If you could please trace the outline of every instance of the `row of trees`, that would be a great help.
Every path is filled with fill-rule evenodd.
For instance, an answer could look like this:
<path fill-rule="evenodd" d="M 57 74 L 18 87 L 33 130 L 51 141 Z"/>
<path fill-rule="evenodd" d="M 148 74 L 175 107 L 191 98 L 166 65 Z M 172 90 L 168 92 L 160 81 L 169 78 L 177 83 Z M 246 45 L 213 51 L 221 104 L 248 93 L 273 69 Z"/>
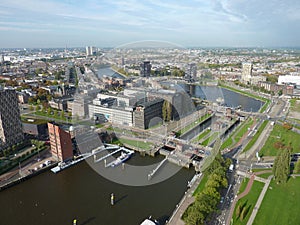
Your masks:
<path fill-rule="evenodd" d="M 40 105 L 36 105 L 38 106 L 35 106 L 35 110 L 38 111 L 40 111 L 48 116 L 58 117 L 59 115 L 62 119 L 63 118 L 67 117 L 65 116 L 72 117 L 72 112 L 68 112 L 66 116 L 66 113 L 64 111 L 60 111 L 52 108 L 48 106 L 48 107 L 43 106 L 42 108 Z M 34 109 L 33 104 L 32 106 L 31 104 L 29 108 L 32 112 Z"/>
<path fill-rule="evenodd" d="M 290 173 L 290 168 L 291 156 L 292 148 L 289 146 L 284 146 L 283 144 L 279 150 L 278 154 L 274 161 L 273 167 L 273 171 L 274 177 L 277 183 L 286 183 L 288 179 L 288 177 Z"/>
<path fill-rule="evenodd" d="M 226 173 L 227 169 L 231 163 L 231 159 L 224 160 L 220 153 L 218 153 L 215 159 L 208 168 L 204 172 L 205 176 L 208 176 L 208 180 L 204 188 L 201 192 L 196 195 L 196 199 L 194 203 L 188 207 L 188 208 L 183 214 L 182 218 L 187 225 L 198 225 L 205 224 L 205 221 L 209 221 L 212 214 L 217 211 L 217 207 L 220 201 L 221 197 L 220 192 L 222 188 L 226 188 L 228 184 Z"/>

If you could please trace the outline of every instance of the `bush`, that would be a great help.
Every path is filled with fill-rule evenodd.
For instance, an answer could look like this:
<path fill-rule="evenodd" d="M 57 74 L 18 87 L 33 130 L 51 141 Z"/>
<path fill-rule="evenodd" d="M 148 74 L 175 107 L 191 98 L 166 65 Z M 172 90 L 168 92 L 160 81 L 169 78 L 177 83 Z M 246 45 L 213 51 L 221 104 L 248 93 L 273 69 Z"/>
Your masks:
<path fill-rule="evenodd" d="M 241 213 L 242 209 L 242 208 L 241 204 L 239 204 L 236 209 L 236 216 L 238 219 Z"/>

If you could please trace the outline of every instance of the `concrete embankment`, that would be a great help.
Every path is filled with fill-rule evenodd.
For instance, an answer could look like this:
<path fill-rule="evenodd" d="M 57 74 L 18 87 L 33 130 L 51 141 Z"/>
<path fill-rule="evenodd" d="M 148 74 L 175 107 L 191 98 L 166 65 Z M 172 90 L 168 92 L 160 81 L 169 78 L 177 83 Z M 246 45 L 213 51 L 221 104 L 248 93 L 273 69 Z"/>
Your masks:
<path fill-rule="evenodd" d="M 57 165 L 57 163 L 55 163 L 40 169 L 39 170 L 25 176 L 21 177 L 19 177 L 8 182 L 0 186 L 0 191 L 4 190 L 18 184 L 31 178 L 40 174 L 49 170 Z"/>

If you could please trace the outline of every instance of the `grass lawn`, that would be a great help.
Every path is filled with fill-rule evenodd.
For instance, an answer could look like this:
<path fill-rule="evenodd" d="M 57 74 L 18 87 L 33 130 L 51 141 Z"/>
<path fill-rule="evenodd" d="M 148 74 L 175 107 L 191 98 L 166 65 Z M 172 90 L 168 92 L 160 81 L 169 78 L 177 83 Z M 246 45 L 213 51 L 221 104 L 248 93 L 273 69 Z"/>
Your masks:
<path fill-rule="evenodd" d="M 219 134 L 219 132 L 215 132 L 213 133 L 205 140 L 201 143 L 202 145 L 207 146 L 209 143 L 217 138 Z"/>
<path fill-rule="evenodd" d="M 181 135 L 193 128 L 193 127 L 198 126 L 198 124 L 202 122 L 213 115 L 210 114 L 206 114 L 202 116 L 190 124 L 183 128 L 178 132 L 179 134 L 180 135 Z"/>
<path fill-rule="evenodd" d="M 209 129 L 204 130 L 201 134 L 200 132 L 199 136 L 195 139 L 195 142 L 197 142 L 203 138 L 211 132 L 211 130 Z"/>
<path fill-rule="evenodd" d="M 239 194 L 243 192 L 246 188 L 247 185 L 249 181 L 249 178 L 245 177 L 241 180 L 241 185 L 239 189 L 237 194 Z"/>
<path fill-rule="evenodd" d="M 274 225 L 294 225 L 299 224 L 300 218 L 300 213 L 299 215 L 300 207 L 299 201 L 300 199 L 300 193 L 299 189 L 300 185 L 300 178 L 290 178 L 287 183 L 282 185 L 278 185 L 273 181 L 272 181 L 266 194 L 261 205 L 257 215 L 254 221 L 253 225 L 263 225 L 267 224 Z"/>
<path fill-rule="evenodd" d="M 290 104 L 291 102 L 290 109 L 293 111 L 300 112 L 300 99 L 290 99 Z"/>
<path fill-rule="evenodd" d="M 270 172 L 258 175 L 258 177 L 265 178 L 263 179 L 268 179 L 269 176 L 273 174 L 271 170 L 270 171 Z"/>
<path fill-rule="evenodd" d="M 230 135 L 221 146 L 221 148 L 222 150 L 231 146 L 232 146 L 233 142 L 232 137 L 232 135 Z"/>
<path fill-rule="evenodd" d="M 255 205 L 258 198 L 265 184 L 258 181 L 254 181 L 254 182 L 250 191 L 247 195 L 238 201 L 235 208 L 233 216 L 233 224 L 236 225 L 246 225 L 249 218 Z M 247 213 L 245 217 L 241 222 L 240 218 L 237 218 L 236 215 L 236 209 L 239 204 L 243 205 L 244 203 L 245 205 L 245 207 L 249 207 L 248 213 Z M 270 223 L 264 223 L 267 224 L 272 224 Z M 245 181 L 246 185 L 248 182 L 246 183 Z"/>
<path fill-rule="evenodd" d="M 273 144 L 279 141 L 283 143 L 283 144 L 287 146 L 291 144 L 294 153 L 300 152 L 300 144 L 299 140 L 300 138 L 300 134 L 294 132 L 290 130 L 286 130 L 285 128 L 278 124 L 275 124 L 273 129 L 270 135 L 265 144 L 260 151 L 260 155 L 263 156 L 276 156 L 277 154 L 278 149 L 276 149 Z"/>
<path fill-rule="evenodd" d="M 195 190 L 193 194 L 193 196 L 195 196 L 203 190 L 207 181 L 208 181 L 208 176 L 204 173 L 203 172 L 202 178 L 198 186 Z"/>
<path fill-rule="evenodd" d="M 243 152 L 245 152 L 249 150 L 254 144 L 257 140 L 261 134 L 261 133 L 264 129 L 269 121 L 265 120 L 261 125 L 255 134 L 244 149 Z"/>
<path fill-rule="evenodd" d="M 234 137 L 235 142 L 238 142 L 248 130 L 248 128 L 250 128 L 252 126 L 253 122 L 254 122 L 252 118 L 248 118 L 243 124 L 241 128 L 238 131 Z"/>
<path fill-rule="evenodd" d="M 149 150 L 152 148 L 152 144 L 148 142 L 140 141 L 133 140 L 121 138 L 120 138 L 117 140 L 121 143 L 126 144 L 140 148 L 140 149 Z"/>
<path fill-rule="evenodd" d="M 247 120 L 242 123 L 240 127 L 229 136 L 223 144 L 222 143 L 221 149 L 224 149 L 230 147 L 234 144 L 237 143 L 248 130 L 249 127 L 253 124 L 253 120 L 252 118 L 248 118 Z"/>

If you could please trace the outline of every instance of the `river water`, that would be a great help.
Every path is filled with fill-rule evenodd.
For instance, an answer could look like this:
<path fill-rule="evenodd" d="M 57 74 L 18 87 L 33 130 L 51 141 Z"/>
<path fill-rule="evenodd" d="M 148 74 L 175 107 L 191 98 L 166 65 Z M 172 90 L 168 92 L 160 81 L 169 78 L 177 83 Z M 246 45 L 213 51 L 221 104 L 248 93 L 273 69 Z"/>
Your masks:
<path fill-rule="evenodd" d="M 0 193 L 0 205 L 2 206 L 0 212 L 0 224 L 7 225 L 63 225 L 72 224 L 73 219 L 77 217 L 78 225 L 131 225 L 140 224 L 143 220 L 151 215 L 162 223 L 170 216 L 186 190 L 188 181 L 192 178 L 194 171 L 192 170 L 182 169 L 175 175 L 167 180 L 154 185 L 137 187 L 121 185 L 110 181 L 104 178 L 90 168 L 86 162 L 83 162 L 54 175 L 51 171 L 43 173 L 20 184 L 5 190 Z M 149 164 L 157 162 L 163 158 L 141 157 L 138 153 L 128 162 L 139 164 Z M 115 205 L 110 205 L 110 194 L 113 192 L 115 196 Z"/>
<path fill-rule="evenodd" d="M 74 218 L 78 221 L 77 225 L 131 225 L 140 224 L 143 220 L 151 215 L 162 223 L 169 217 L 182 197 L 187 187 L 187 181 L 191 180 L 194 174 L 193 170 L 182 169 L 172 177 L 162 182 L 153 185 L 136 187 L 132 186 L 127 186 L 115 183 L 106 179 L 94 171 L 86 162 L 83 162 L 56 174 L 49 171 L 30 179 L 20 184 L 0 192 L 0 224 L 7 225 L 71 225 Z M 191 88 L 186 84 L 185 89 L 191 91 L 192 95 L 208 99 L 222 97 L 227 105 L 235 107 L 241 105 L 244 110 L 251 111 L 258 111 L 261 105 L 260 101 L 223 89 L 216 87 L 206 87 L 194 86 Z M 149 157 L 142 157 L 137 154 L 128 162 L 135 164 L 150 164 L 162 160 L 162 157 L 153 158 Z M 118 75 L 108 68 L 103 68 L 97 71 L 99 76 L 107 75 L 110 76 Z M 113 191 L 115 195 L 115 206 L 110 206 L 110 195 Z"/>
<path fill-rule="evenodd" d="M 109 67 L 99 67 L 97 70 L 97 74 L 99 78 L 103 78 L 101 77 L 105 76 L 116 78 L 119 78 L 124 79 L 124 77 L 118 73 L 114 71 Z"/>
<path fill-rule="evenodd" d="M 185 91 L 189 92 L 192 96 L 204 99 L 215 102 L 219 98 L 224 99 L 224 102 L 226 106 L 230 107 L 234 107 L 241 106 L 242 110 L 250 112 L 250 111 L 255 112 L 257 112 L 263 104 L 264 103 L 260 101 L 244 95 L 231 91 L 227 89 L 214 86 L 202 86 L 196 85 L 180 84 L 180 85 Z"/>

